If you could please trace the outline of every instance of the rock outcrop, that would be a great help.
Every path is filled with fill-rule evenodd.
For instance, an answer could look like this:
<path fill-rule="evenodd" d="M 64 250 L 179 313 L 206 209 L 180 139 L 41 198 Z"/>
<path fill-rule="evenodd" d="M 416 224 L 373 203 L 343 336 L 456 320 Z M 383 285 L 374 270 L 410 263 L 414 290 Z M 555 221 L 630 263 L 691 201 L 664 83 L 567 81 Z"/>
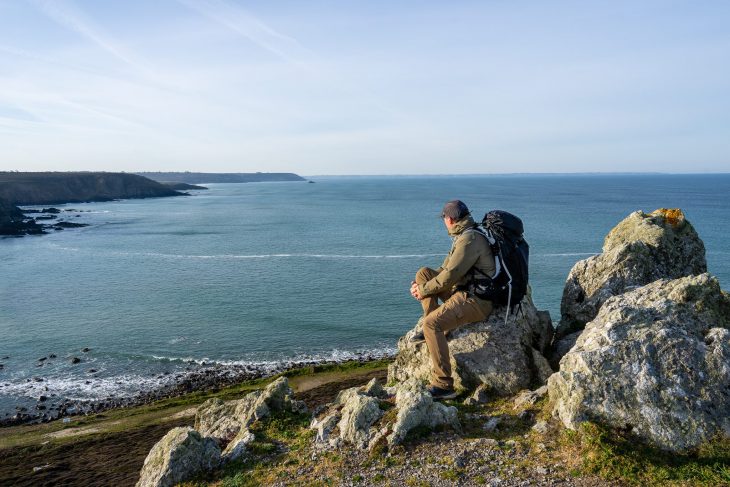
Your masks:
<path fill-rule="evenodd" d="M 670 280 L 663 279 L 608 299 L 578 338 L 575 345 L 562 359 L 560 370 L 549 379 L 549 393 L 554 413 L 568 428 L 575 429 L 579 423 L 589 420 L 630 431 L 637 437 L 667 450 L 680 451 L 691 449 L 718 434 L 730 435 L 730 296 L 721 290 L 718 281 L 707 274 Z M 678 242 L 680 254 L 687 257 L 686 265 L 675 270 L 687 272 L 703 266 L 704 260 L 690 259 L 684 243 Z M 695 244 L 689 244 L 691 248 L 702 248 Z M 671 255 L 679 255 L 667 248 Z"/>
<path fill-rule="evenodd" d="M 190 427 L 179 427 L 171 430 L 157 443 L 153 447 L 146 458 L 140 474 L 136 487 L 171 487 L 200 473 L 211 470 L 219 465 L 221 457 L 220 449 L 213 439 L 203 437 Z"/>
<path fill-rule="evenodd" d="M 435 402 L 421 381 L 414 379 L 409 380 L 387 390 L 382 388 L 374 378 L 369 384 L 363 387 L 355 387 L 341 391 L 335 401 L 328 406 L 323 413 L 313 419 L 310 428 L 316 431 L 315 444 L 325 448 L 337 447 L 343 444 L 348 444 L 360 449 L 372 449 L 381 444 L 395 445 L 401 443 L 412 429 L 419 427 L 434 428 L 443 425 L 456 429 L 460 429 L 456 408 Z M 392 401 L 393 393 L 395 396 L 394 407 Z"/>
<path fill-rule="evenodd" d="M 497 308 L 487 320 L 463 326 L 449 333 L 447 337 L 452 360 L 452 373 L 456 388 L 471 390 L 482 384 L 487 385 L 492 392 L 500 395 L 513 394 L 534 384 L 543 384 L 552 371 L 543 355 L 552 340 L 553 328 L 548 311 L 537 311 L 529 295 L 522 300 L 522 310 L 510 316 L 505 324 L 505 308 Z M 397 357 L 388 369 L 388 382 L 404 382 L 412 378 L 430 381 L 430 360 L 426 343 L 414 344 L 409 339 L 422 329 L 420 320 L 416 327 L 399 340 Z"/>
<path fill-rule="evenodd" d="M 210 399 L 199 406 L 195 419 L 195 428 L 174 428 L 153 447 L 145 461 L 137 487 L 161 487 L 180 483 L 200 473 L 245 456 L 248 452 L 247 447 L 256 438 L 248 428 L 254 421 L 267 417 L 274 411 L 307 412 L 304 403 L 293 399 L 293 394 L 286 378 L 281 377 L 268 385 L 264 390 L 253 391 L 240 400 L 224 401 L 216 398 Z"/>
<path fill-rule="evenodd" d="M 700 274 L 707 271 L 704 244 L 680 209 L 659 209 L 649 214 L 639 211 L 632 213 L 609 232 L 605 238 L 602 253 L 576 263 L 567 278 L 561 302 L 561 320 L 556 332 L 557 341 L 584 328 L 586 323 L 595 318 L 603 303 L 611 297 L 664 278 L 674 279 L 685 276 Z"/>
<path fill-rule="evenodd" d="M 10 235 L 15 236 L 20 235 L 39 234 L 43 233 L 43 227 L 37 223 L 31 218 L 27 218 L 19 208 L 0 198 L 0 235 Z"/>
<path fill-rule="evenodd" d="M 417 427 L 424 426 L 432 430 L 441 425 L 448 425 L 455 429 L 460 430 L 456 407 L 449 407 L 434 401 L 421 382 L 413 379 L 398 386 L 396 394 L 396 403 L 397 413 L 396 420 L 392 427 L 392 432 L 386 437 L 390 445 L 402 442 L 410 431 Z"/>
<path fill-rule="evenodd" d="M 303 412 L 307 409 L 303 402 L 292 399 L 293 393 L 285 376 L 270 383 L 263 391 L 254 391 L 239 400 L 223 401 L 218 398 L 209 399 L 198 408 L 195 418 L 195 429 L 203 435 L 214 439 L 222 445 L 228 445 L 223 453 L 223 459 L 227 461 L 231 460 L 229 453 L 236 448 L 236 444 L 251 439 L 247 434 L 248 427 L 255 421 L 269 416 L 272 411 L 283 411 Z"/>

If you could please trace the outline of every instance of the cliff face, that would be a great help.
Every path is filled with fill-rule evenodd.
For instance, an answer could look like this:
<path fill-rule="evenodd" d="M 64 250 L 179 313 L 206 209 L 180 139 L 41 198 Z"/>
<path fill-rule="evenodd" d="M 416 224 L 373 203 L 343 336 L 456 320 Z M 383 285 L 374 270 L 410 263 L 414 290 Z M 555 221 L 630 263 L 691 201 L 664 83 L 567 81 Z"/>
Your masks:
<path fill-rule="evenodd" d="M 205 183 L 235 183 L 260 182 L 306 181 L 299 175 L 292 173 L 213 173 L 181 172 L 144 172 L 136 174 L 156 181 L 165 182 L 182 182 L 190 184 Z"/>
<path fill-rule="evenodd" d="M 0 198 L 16 205 L 21 204 L 32 205 L 71 203 L 95 201 L 107 201 L 116 199 L 176 196 L 183 194 L 157 182 L 135 174 L 92 172 L 50 172 L 44 173 L 0 172 Z"/>

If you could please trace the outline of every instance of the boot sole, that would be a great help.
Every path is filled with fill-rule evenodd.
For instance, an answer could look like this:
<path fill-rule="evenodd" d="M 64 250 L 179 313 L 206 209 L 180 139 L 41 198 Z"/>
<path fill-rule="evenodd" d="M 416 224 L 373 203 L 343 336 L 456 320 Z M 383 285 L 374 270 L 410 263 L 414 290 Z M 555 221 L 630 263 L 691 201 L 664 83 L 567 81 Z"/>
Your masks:
<path fill-rule="evenodd" d="M 448 394 L 442 395 L 432 396 L 433 400 L 447 400 L 456 398 L 459 394 L 455 391 L 453 392 Z"/>

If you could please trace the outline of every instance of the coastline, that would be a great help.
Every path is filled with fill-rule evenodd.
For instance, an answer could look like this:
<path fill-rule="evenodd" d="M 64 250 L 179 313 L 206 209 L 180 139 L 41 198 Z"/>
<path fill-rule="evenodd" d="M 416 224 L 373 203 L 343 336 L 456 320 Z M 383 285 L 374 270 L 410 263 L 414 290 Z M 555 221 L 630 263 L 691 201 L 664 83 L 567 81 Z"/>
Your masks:
<path fill-rule="evenodd" d="M 10 426 L 0 429 L 0 479 L 19 486 L 52 485 L 61 483 L 65 485 L 135 485 L 143 462 L 150 448 L 171 428 L 177 426 L 192 426 L 197 406 L 210 398 L 216 397 L 227 400 L 240 398 L 249 392 L 262 387 L 278 376 L 287 376 L 298 399 L 303 400 L 311 410 L 331 401 L 342 388 L 363 385 L 373 378 L 384 380 L 388 360 L 346 361 L 335 364 L 294 368 L 272 376 L 243 382 L 213 391 L 188 393 L 174 398 L 152 401 L 151 404 L 112 409 L 100 414 L 72 417 L 67 421 L 57 421 L 42 424 Z"/>
<path fill-rule="evenodd" d="M 383 353 L 367 352 L 354 352 L 340 359 L 306 360 L 284 360 L 274 364 L 268 363 L 258 363 L 242 365 L 190 360 L 188 370 L 169 374 L 165 376 L 170 381 L 157 387 L 142 391 L 132 396 L 109 397 L 96 399 L 56 399 L 42 395 L 34 400 L 28 401 L 25 406 L 16 406 L 14 416 L 8 412 L 4 418 L 0 418 L 0 428 L 46 423 L 74 416 L 86 416 L 120 408 L 131 408 L 150 404 L 161 400 L 179 398 L 192 393 L 212 393 L 245 382 L 266 379 L 279 375 L 305 370 L 313 373 L 329 367 L 345 364 L 364 364 L 392 359 L 395 355 L 395 351 L 384 351 Z M 38 378 L 38 384 L 43 384 L 42 378 Z"/>

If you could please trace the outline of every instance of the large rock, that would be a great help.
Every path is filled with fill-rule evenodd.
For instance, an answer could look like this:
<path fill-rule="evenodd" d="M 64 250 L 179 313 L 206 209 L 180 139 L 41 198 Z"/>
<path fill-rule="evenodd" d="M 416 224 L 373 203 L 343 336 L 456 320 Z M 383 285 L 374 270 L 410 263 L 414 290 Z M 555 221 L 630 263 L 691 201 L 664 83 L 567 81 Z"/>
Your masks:
<path fill-rule="evenodd" d="M 551 376 L 548 383 L 553 412 L 568 428 L 575 429 L 582 421 L 594 421 L 613 427 L 630 430 L 637 437 L 667 450 L 681 451 L 693 448 L 717 434 L 730 435 L 730 297 L 727 293 L 721 291 L 718 281 L 707 274 L 671 280 L 664 279 L 612 298 L 604 303 L 595 319 L 589 322 L 573 348 L 562 359 L 559 372 Z"/>
<path fill-rule="evenodd" d="M 609 232 L 605 238 L 602 253 L 576 263 L 567 278 L 561 302 L 561 320 L 556 332 L 556 340 L 583 329 L 585 324 L 595 318 L 602 304 L 611 297 L 663 278 L 673 279 L 685 276 L 701 274 L 707 270 L 704 244 L 680 209 L 659 209 L 649 214 L 639 211 L 632 213 Z"/>
<path fill-rule="evenodd" d="M 412 379 L 389 389 L 395 396 L 395 405 L 391 407 L 392 397 L 374 380 L 364 387 L 355 387 L 341 391 L 333 403 L 329 404 L 324 412 L 313 419 L 310 428 L 316 431 L 315 445 L 328 448 L 349 444 L 361 449 L 372 449 L 379 444 L 395 445 L 402 442 L 413 428 L 421 426 L 432 429 L 441 425 L 446 425 L 456 429 L 460 428 L 456 409 L 434 401 L 421 381 Z"/>
<path fill-rule="evenodd" d="M 225 463 L 234 461 L 245 456 L 248 452 L 248 445 L 255 440 L 255 435 L 247 429 L 243 428 L 239 432 L 228 444 L 221 454 L 221 460 Z"/>
<path fill-rule="evenodd" d="M 354 445 L 359 448 L 364 448 L 368 446 L 372 434 L 371 429 L 372 425 L 384 414 L 380 408 L 379 401 L 375 398 L 363 393 L 349 394 L 343 405 L 340 414 L 341 418 L 338 423 L 341 439 Z"/>
<path fill-rule="evenodd" d="M 195 427 L 202 435 L 214 438 L 222 444 L 228 443 L 238 435 L 242 428 L 246 428 L 255 421 L 270 415 L 271 411 L 287 410 L 297 412 L 304 410 L 302 402 L 292 399 L 293 393 L 285 376 L 270 383 L 263 391 L 253 391 L 240 400 L 224 401 L 217 398 L 209 399 L 198 408 L 195 419 Z"/>
<path fill-rule="evenodd" d="M 218 398 L 211 398 L 198 407 L 195 418 L 195 429 L 204 436 L 213 438 L 222 443 L 232 440 L 238 433 L 242 426 L 242 421 L 235 415 L 236 407 L 238 401 L 231 401 L 225 402 Z"/>
<path fill-rule="evenodd" d="M 490 390 L 501 395 L 512 394 L 545 380 L 547 363 L 541 355 L 551 342 L 553 328 L 548 311 L 537 311 L 529 295 L 522 300 L 522 311 L 510 315 L 505 324 L 505 307 L 496 308 L 487 320 L 462 326 L 448 334 L 448 338 L 455 388 L 474 389 L 481 384 L 489 386 Z M 388 382 L 404 382 L 411 378 L 429 381 L 431 367 L 427 344 L 412 344 L 409 339 L 422 329 L 420 320 L 416 327 L 398 341 L 398 355 L 388 369 Z"/>
<path fill-rule="evenodd" d="M 391 434 L 387 436 L 387 440 L 390 445 L 401 443 L 412 429 L 422 426 L 432 429 L 441 425 L 448 425 L 455 429 L 459 430 L 460 426 L 456 407 L 448 406 L 434 401 L 432 397 L 426 390 L 423 384 L 419 381 L 412 379 L 400 385 L 397 390 L 396 399 L 397 416 Z"/>
<path fill-rule="evenodd" d="M 171 430 L 157 443 L 153 447 L 146 458 L 136 487 L 171 487 L 189 479 L 203 472 L 209 471 L 218 466 L 221 460 L 221 452 L 215 440 L 203 437 L 190 427 L 179 427 Z"/>

